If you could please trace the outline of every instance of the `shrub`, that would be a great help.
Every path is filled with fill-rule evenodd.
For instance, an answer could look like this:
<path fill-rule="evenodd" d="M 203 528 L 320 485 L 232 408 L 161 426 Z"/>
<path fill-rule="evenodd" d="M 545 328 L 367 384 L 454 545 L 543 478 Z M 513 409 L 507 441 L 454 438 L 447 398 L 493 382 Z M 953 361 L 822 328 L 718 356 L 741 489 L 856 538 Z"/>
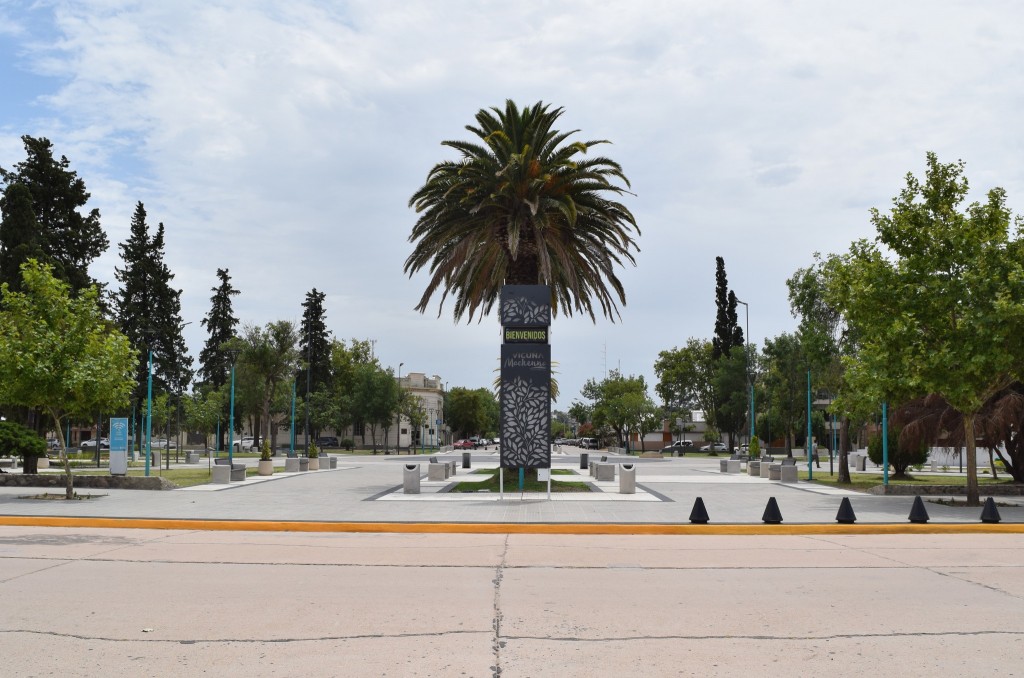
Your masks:
<path fill-rule="evenodd" d="M 2 421 L 0 425 L 0 456 L 40 457 L 46 455 L 46 442 L 30 429 L 16 422 Z"/>
<path fill-rule="evenodd" d="M 888 430 L 888 460 L 894 471 L 895 475 L 900 476 L 905 475 L 908 468 L 916 465 L 923 465 L 927 460 L 928 448 L 925 443 L 912 447 L 899 444 L 899 431 L 893 427 Z M 882 465 L 882 441 L 881 434 L 876 434 L 869 440 L 868 455 L 871 461 L 877 465 Z"/>
<path fill-rule="evenodd" d="M 260 450 L 261 454 L 260 459 L 262 461 L 268 461 L 272 460 L 272 451 L 270 441 L 266 439 L 264 439 L 261 445 L 261 449 Z"/>
<path fill-rule="evenodd" d="M 751 458 L 760 457 L 760 445 L 758 437 L 754 437 L 751 441 L 749 445 L 749 449 L 748 453 Z"/>
<path fill-rule="evenodd" d="M 314 458 L 318 458 L 319 454 L 319 451 L 315 443 L 310 443 L 308 449 L 307 453 L 308 457 L 312 459 Z"/>
<path fill-rule="evenodd" d="M 348 438 L 340 440 L 340 446 L 348 451 L 352 451 L 354 444 L 353 440 Z"/>
<path fill-rule="evenodd" d="M 30 429 L 15 422 L 1 421 L 0 426 L 0 456 L 22 456 L 24 460 L 23 465 L 23 471 L 27 474 L 33 474 L 37 472 L 37 459 L 46 455 L 46 442 Z"/>

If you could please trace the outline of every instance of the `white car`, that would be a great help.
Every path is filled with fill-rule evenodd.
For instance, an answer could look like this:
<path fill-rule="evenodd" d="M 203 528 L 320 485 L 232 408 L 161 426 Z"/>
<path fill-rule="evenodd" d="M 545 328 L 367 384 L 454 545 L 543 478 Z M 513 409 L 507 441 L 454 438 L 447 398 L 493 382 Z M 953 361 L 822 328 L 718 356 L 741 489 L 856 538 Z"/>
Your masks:
<path fill-rule="evenodd" d="M 728 450 L 727 446 L 723 443 L 717 442 L 715 443 L 710 443 L 701 447 L 700 450 L 704 452 L 723 452 Z"/>
<path fill-rule="evenodd" d="M 255 443 L 253 437 L 246 436 L 239 439 L 234 440 L 233 445 L 235 451 L 255 451 Z"/>
<path fill-rule="evenodd" d="M 87 439 L 89 440 L 82 441 L 80 445 L 81 450 L 87 449 L 96 450 L 96 439 Z M 106 438 L 100 438 L 100 449 L 109 449 L 109 440 Z"/>

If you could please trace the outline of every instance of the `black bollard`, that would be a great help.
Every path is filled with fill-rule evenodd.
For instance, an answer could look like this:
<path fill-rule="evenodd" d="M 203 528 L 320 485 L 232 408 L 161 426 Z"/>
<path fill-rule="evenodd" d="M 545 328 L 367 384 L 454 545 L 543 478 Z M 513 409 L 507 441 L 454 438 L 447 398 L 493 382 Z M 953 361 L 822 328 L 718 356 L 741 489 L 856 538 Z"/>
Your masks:
<path fill-rule="evenodd" d="M 580 459 L 579 468 L 582 470 L 589 470 L 589 457 L 588 453 L 580 453 Z"/>
<path fill-rule="evenodd" d="M 985 523 L 998 523 L 1002 520 L 993 498 L 990 497 L 986 499 L 981 516 L 981 521 Z"/>
<path fill-rule="evenodd" d="M 837 523 L 852 524 L 856 522 L 856 517 L 849 497 L 843 497 L 839 510 L 836 517 Z"/>
<path fill-rule="evenodd" d="M 913 523 L 927 523 L 929 519 L 928 514 L 921 496 L 915 496 L 915 497 L 909 517 L 909 521 Z"/>
<path fill-rule="evenodd" d="M 690 523 L 701 524 L 707 524 L 709 521 L 709 517 L 702 499 L 701 497 L 697 497 L 694 503 L 689 519 Z"/>
<path fill-rule="evenodd" d="M 764 523 L 773 524 L 779 524 L 783 522 L 783 519 L 777 502 L 775 497 L 770 497 L 766 506 L 762 519 Z"/>
<path fill-rule="evenodd" d="M 462 468 L 467 469 L 471 468 L 471 452 L 462 452 Z"/>

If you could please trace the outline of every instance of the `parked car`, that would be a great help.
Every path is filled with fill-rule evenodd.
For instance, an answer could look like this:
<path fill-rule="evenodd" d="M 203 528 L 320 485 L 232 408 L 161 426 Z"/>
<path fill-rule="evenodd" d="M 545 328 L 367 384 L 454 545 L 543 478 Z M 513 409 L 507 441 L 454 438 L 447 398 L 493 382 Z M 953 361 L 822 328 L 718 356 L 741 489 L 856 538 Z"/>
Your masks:
<path fill-rule="evenodd" d="M 678 456 L 683 456 L 687 452 L 691 452 L 697 450 L 693 442 L 689 440 L 678 440 L 662 448 L 661 453 L 667 453 L 674 454 Z"/>
<path fill-rule="evenodd" d="M 255 451 L 255 441 L 253 437 L 246 436 L 235 440 L 233 442 L 234 451 Z"/>
<path fill-rule="evenodd" d="M 59 441 L 55 438 L 51 438 L 47 440 L 47 446 L 49 450 L 60 450 L 60 445 Z"/>
<path fill-rule="evenodd" d="M 339 439 L 335 436 L 322 436 L 317 439 L 317 446 L 321 448 L 339 448 Z"/>
<path fill-rule="evenodd" d="M 96 439 L 90 439 L 80 442 L 80 449 L 85 450 L 87 449 L 94 450 L 96 449 Z M 106 438 L 100 438 L 100 449 L 109 449 L 109 440 Z"/>
<path fill-rule="evenodd" d="M 453 448 L 456 449 L 475 449 L 475 444 L 470 440 L 463 439 L 454 443 Z"/>
<path fill-rule="evenodd" d="M 594 450 L 599 449 L 599 444 L 596 438 L 582 438 L 579 442 L 579 447 L 586 449 L 592 449 Z"/>
<path fill-rule="evenodd" d="M 701 447 L 700 450 L 704 452 L 723 452 L 728 450 L 728 447 L 724 443 L 716 442 L 714 443 L 710 443 Z"/>

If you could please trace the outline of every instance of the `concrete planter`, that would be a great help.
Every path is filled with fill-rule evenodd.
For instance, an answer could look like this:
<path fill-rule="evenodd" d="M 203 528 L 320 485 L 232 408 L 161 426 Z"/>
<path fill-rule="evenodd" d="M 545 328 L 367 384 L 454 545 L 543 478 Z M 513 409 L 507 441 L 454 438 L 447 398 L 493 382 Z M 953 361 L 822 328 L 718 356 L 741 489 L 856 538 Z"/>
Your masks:
<path fill-rule="evenodd" d="M 320 469 L 320 458 L 310 458 L 308 461 L 308 471 L 315 471 Z"/>
<path fill-rule="evenodd" d="M 268 476 L 273 474 L 273 460 L 260 460 L 258 463 L 258 475 L 263 476 Z"/>
<path fill-rule="evenodd" d="M 40 457 L 37 461 L 37 469 L 45 469 L 49 468 L 50 464 L 48 457 Z"/>

